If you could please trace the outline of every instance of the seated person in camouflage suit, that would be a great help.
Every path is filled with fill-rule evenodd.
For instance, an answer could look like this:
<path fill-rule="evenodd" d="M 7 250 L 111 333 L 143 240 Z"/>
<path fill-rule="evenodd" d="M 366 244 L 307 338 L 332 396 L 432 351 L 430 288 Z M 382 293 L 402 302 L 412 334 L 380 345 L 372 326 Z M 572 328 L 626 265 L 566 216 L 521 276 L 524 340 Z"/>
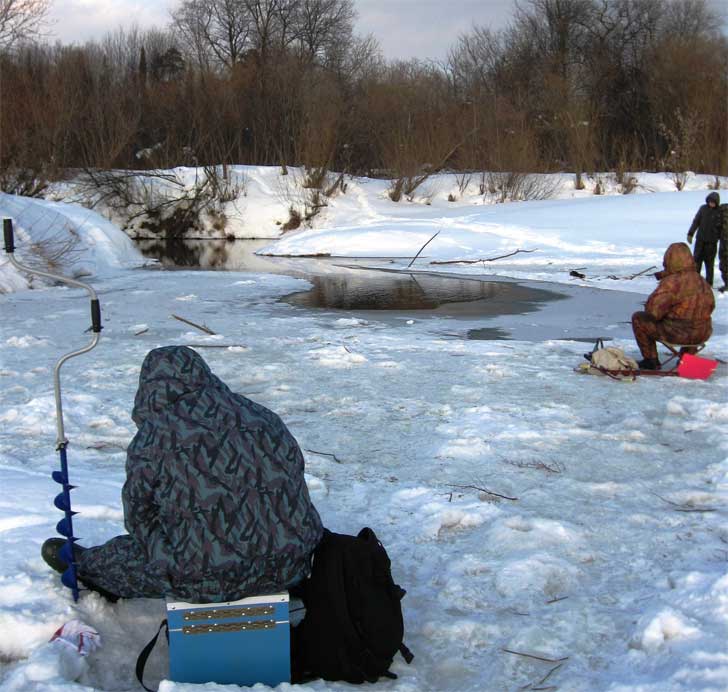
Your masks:
<path fill-rule="evenodd" d="M 643 358 L 638 364 L 641 369 L 655 370 L 661 368 L 657 356 L 656 340 L 677 344 L 696 344 L 705 342 L 712 333 L 711 315 L 715 306 L 715 300 L 711 287 L 699 273 L 689 247 L 684 243 L 673 243 L 668 247 L 663 260 L 664 271 L 654 274 L 659 281 L 659 285 L 647 300 L 644 311 L 637 312 L 632 315 L 632 328 Z"/>
<path fill-rule="evenodd" d="M 276 414 L 231 390 L 211 372 L 204 360 L 188 347 L 173 346 L 151 350 L 142 366 L 132 417 L 138 430 L 127 451 L 126 476 L 122 497 L 127 535 L 118 536 L 99 546 L 85 549 L 76 546 L 77 572 L 80 583 L 110 599 L 170 596 L 192 602 L 220 602 L 284 590 L 310 573 L 310 556 L 323 534 L 320 518 L 310 499 L 304 479 L 304 460 L 297 442 Z M 53 538 L 45 542 L 41 553 L 50 565 L 61 572 L 66 567 L 57 553 L 64 540 Z"/>

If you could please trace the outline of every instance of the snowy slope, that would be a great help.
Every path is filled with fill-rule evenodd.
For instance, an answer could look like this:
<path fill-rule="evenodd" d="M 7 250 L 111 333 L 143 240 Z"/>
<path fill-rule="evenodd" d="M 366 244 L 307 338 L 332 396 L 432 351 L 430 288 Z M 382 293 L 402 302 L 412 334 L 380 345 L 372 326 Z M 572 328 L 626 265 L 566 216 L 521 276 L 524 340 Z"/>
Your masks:
<path fill-rule="evenodd" d="M 60 272 L 72 277 L 95 276 L 105 276 L 124 268 L 143 265 L 144 259 L 129 238 L 111 223 L 97 213 L 77 205 L 9 195 L 0 192 L 0 216 L 13 220 L 17 259 L 22 262 L 31 262 L 37 268 Z M 28 277 L 21 275 L 5 260 L 4 246 L 0 259 L 0 294 L 29 287 Z M 60 254 L 57 263 L 52 266 L 38 264 L 38 252 L 34 253 L 27 249 L 32 243 L 40 247 L 40 253 L 53 259 Z"/>
<path fill-rule="evenodd" d="M 728 378 L 724 364 L 707 382 L 670 378 L 621 383 L 573 374 L 586 344 L 572 341 L 469 341 L 442 336 L 456 321 L 424 316 L 400 324 L 346 312 L 303 310 L 276 300 L 308 285 L 299 279 L 253 273 L 127 270 L 122 265 L 135 257 L 119 231 L 95 219 L 93 264 L 105 322 L 98 349 L 63 366 L 63 392 L 77 530 L 87 546 L 124 531 L 120 500 L 126 446 L 136 430 L 130 417 L 140 364 L 150 348 L 174 343 L 195 345 L 217 374 L 234 389 L 279 412 L 305 450 L 308 486 L 327 527 L 347 534 L 372 525 L 392 557 L 395 578 L 408 592 L 404 601 L 407 642 L 417 657 L 410 667 L 396 660 L 397 680 L 378 684 L 396 692 L 538 689 L 652 692 L 728 689 Z M 86 593 L 77 606 L 39 557 L 39 547 L 58 521 L 49 473 L 57 464 L 51 369 L 60 354 L 87 341 L 88 303 L 82 291 L 44 287 L 0 295 L 0 689 L 75 692 L 85 689 L 133 690 L 136 654 L 156 630 L 164 609 L 157 601 L 107 603 Z M 439 227 L 444 229 L 415 266 L 431 271 L 430 259 L 497 254 L 519 247 L 540 252 L 457 272 L 497 273 L 555 280 L 634 292 L 636 302 L 656 284 L 652 278 L 610 280 L 659 262 L 665 245 L 682 237 L 707 190 L 485 206 L 471 202 L 393 205 L 384 198 L 385 183 L 356 180 L 317 229 L 286 235 L 273 249 L 283 252 L 347 252 L 374 257 L 416 251 Z M 104 643 L 72 682 L 57 648 L 46 643 L 55 629 L 74 616 L 98 628 Z M 728 360 L 726 297 L 717 293 L 716 330 L 707 354 Z M 148 684 L 163 678 L 167 655 L 164 643 L 149 667 Z M 20 256 L 29 222 L 3 197 L 1 213 L 18 215 Z M 611 314 L 593 316 L 594 324 L 628 335 Z M 208 336 L 169 317 L 175 312 L 218 333 Z M 318 681 L 302 689 L 345 690 L 349 685 Z M 587 282 L 569 279 L 568 268 L 586 267 Z M 162 684 L 164 692 L 220 687 Z M 633 341 L 623 335 L 616 341 L 635 356 Z M 576 303 L 561 301 L 562 320 Z M 588 325 L 589 314 L 570 315 Z"/>
<path fill-rule="evenodd" d="M 669 242 L 684 241 L 693 216 L 709 191 L 705 186 L 695 191 L 603 196 L 583 195 L 571 200 L 566 189 L 562 198 L 541 201 L 484 205 L 481 197 L 470 197 L 470 203 L 449 203 L 441 195 L 428 205 L 403 202 L 395 204 L 387 199 L 384 182 L 360 180 L 350 182 L 346 196 L 336 198 L 316 228 L 288 233 L 261 253 L 290 255 L 327 254 L 338 256 L 376 256 L 405 257 L 404 267 L 434 234 L 439 233 L 427 246 L 416 263 L 417 267 L 448 271 L 497 274 L 520 278 L 570 282 L 569 270 L 576 269 L 603 288 L 652 291 L 651 274 L 636 283 L 626 284 L 607 279 L 608 275 L 630 276 L 652 265 L 661 266 L 663 253 Z M 527 251 L 497 261 L 470 265 L 430 265 L 432 261 L 460 259 L 468 260 L 501 257 L 517 250 Z"/>

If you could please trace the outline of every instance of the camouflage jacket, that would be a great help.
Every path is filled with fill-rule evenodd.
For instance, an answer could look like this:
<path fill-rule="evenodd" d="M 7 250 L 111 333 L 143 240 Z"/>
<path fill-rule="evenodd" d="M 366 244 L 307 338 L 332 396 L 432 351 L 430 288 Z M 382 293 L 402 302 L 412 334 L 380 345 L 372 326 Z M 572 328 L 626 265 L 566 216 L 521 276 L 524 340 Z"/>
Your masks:
<path fill-rule="evenodd" d="M 664 272 L 660 272 L 661 280 L 656 289 L 649 297 L 645 305 L 645 311 L 657 320 L 664 320 L 682 323 L 693 328 L 711 328 L 711 315 L 715 306 L 715 301 L 712 289 L 698 272 L 690 249 L 686 243 L 673 243 L 668 248 L 663 258 Z"/>
<path fill-rule="evenodd" d="M 148 578 L 161 582 L 165 593 L 194 601 L 228 600 L 283 589 L 309 573 L 310 555 L 322 537 L 322 525 L 304 482 L 304 459 L 295 439 L 275 413 L 232 391 L 212 373 L 203 359 L 192 349 L 174 346 L 151 350 L 143 364 L 132 417 L 139 429 L 128 449 L 125 483 L 122 494 L 126 529 L 144 553 Z"/>

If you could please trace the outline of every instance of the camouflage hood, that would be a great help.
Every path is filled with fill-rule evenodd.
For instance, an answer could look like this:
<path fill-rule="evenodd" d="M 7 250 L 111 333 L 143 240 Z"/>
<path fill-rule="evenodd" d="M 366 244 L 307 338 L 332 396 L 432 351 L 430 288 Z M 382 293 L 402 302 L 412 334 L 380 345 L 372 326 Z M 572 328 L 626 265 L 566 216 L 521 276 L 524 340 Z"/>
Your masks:
<path fill-rule="evenodd" d="M 664 254 L 663 265 L 665 269 L 665 275 L 675 274 L 680 272 L 691 271 L 696 271 L 696 265 L 690 247 L 685 243 L 674 243 L 669 246 Z"/>
<path fill-rule="evenodd" d="M 113 561 L 119 563 L 121 586 L 115 583 L 112 592 L 127 595 L 135 589 L 124 589 L 123 576 L 136 555 L 143 554 L 144 592 L 167 594 L 193 601 L 223 601 L 283 589 L 307 575 L 311 555 L 322 535 L 321 521 L 309 497 L 304 478 L 304 459 L 296 440 L 276 413 L 234 392 L 212 373 L 200 355 L 187 347 L 175 346 L 151 350 L 143 364 L 132 417 L 139 428 L 127 451 L 127 478 L 122 494 L 126 527 L 132 540 Z"/>
<path fill-rule="evenodd" d="M 143 363 L 140 374 L 139 387 L 136 394 L 132 418 L 138 427 L 177 403 L 180 399 L 205 387 L 214 387 L 230 391 L 211 371 L 203 359 L 194 351 L 186 347 L 173 346 L 155 349 L 148 354 Z"/>

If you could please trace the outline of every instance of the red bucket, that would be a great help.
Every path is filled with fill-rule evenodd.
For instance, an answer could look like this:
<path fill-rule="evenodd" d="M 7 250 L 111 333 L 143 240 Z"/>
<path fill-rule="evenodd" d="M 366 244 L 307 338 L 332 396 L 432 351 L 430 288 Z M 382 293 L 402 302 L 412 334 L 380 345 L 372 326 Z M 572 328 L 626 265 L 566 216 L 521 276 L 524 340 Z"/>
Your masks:
<path fill-rule="evenodd" d="M 718 361 L 705 358 L 690 354 L 684 354 L 680 360 L 677 370 L 679 376 L 690 379 L 697 379 L 704 380 L 708 378 L 717 367 Z"/>

